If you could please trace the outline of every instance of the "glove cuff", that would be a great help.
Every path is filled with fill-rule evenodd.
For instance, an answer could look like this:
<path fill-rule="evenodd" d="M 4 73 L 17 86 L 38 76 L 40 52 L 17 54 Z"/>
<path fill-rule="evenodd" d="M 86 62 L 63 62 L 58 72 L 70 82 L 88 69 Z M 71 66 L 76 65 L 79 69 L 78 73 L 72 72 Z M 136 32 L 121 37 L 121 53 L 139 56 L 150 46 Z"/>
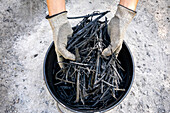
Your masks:
<path fill-rule="evenodd" d="M 135 12 L 133 13 L 137 13 L 137 12 L 124 6 L 120 4 L 118 4 L 118 8 L 119 6 L 122 7 L 123 7 L 130 11 Z"/>
<path fill-rule="evenodd" d="M 46 18 L 46 20 L 47 18 L 50 24 L 53 29 L 58 28 L 64 24 L 68 22 L 67 15 L 67 11 L 64 11 L 62 12 L 51 16 L 47 15 Z"/>
<path fill-rule="evenodd" d="M 117 11 L 115 15 L 116 16 L 120 19 L 124 21 L 126 23 L 130 23 L 136 14 L 136 11 L 134 11 L 124 6 L 119 4 L 118 7 Z"/>
<path fill-rule="evenodd" d="M 48 15 L 44 18 L 49 19 L 58 15 L 62 14 L 63 13 L 67 13 L 67 11 L 63 11 L 63 12 L 58 13 L 51 16 Z"/>

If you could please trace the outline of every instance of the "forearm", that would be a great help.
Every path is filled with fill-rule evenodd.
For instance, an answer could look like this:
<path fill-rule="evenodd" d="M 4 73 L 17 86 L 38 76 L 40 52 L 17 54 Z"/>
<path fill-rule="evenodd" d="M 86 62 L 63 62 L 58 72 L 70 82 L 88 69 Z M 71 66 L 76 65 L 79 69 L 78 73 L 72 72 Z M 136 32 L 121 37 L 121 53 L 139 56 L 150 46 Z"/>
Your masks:
<path fill-rule="evenodd" d="M 65 5 L 65 0 L 47 0 L 47 5 L 49 13 L 49 16 L 51 16 L 55 14 L 59 13 L 66 10 Z"/>
<path fill-rule="evenodd" d="M 137 6 L 138 0 L 120 0 L 120 3 L 118 4 L 120 4 L 134 11 L 135 11 Z"/>

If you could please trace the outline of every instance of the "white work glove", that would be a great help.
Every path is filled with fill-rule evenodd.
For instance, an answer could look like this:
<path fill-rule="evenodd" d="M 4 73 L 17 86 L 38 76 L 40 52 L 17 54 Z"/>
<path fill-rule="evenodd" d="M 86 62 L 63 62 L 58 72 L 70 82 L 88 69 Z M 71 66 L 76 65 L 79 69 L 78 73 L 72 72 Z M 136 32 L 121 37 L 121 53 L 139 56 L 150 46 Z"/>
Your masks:
<path fill-rule="evenodd" d="M 72 35 L 73 31 L 71 26 L 67 18 L 67 12 L 65 11 L 63 12 L 62 12 L 56 15 L 49 17 L 50 16 L 45 17 L 48 19 L 52 29 L 53 33 L 53 38 L 55 46 L 55 50 L 57 55 L 58 63 L 59 61 L 59 65 L 62 69 L 64 67 L 63 63 L 60 62 L 63 62 L 63 56 L 66 59 L 75 60 L 75 55 L 70 52 L 66 49 L 67 43 L 67 38 Z"/>
<path fill-rule="evenodd" d="M 115 15 L 111 20 L 108 26 L 108 33 L 110 37 L 110 40 L 111 42 L 109 46 L 103 50 L 102 55 L 106 56 L 110 56 L 111 54 L 115 53 L 116 56 L 118 56 L 118 54 L 120 51 L 122 47 L 122 44 L 124 39 L 124 35 L 126 31 L 127 27 L 132 20 L 136 13 L 136 12 L 129 9 L 121 5 L 118 5 L 118 8 Z"/>

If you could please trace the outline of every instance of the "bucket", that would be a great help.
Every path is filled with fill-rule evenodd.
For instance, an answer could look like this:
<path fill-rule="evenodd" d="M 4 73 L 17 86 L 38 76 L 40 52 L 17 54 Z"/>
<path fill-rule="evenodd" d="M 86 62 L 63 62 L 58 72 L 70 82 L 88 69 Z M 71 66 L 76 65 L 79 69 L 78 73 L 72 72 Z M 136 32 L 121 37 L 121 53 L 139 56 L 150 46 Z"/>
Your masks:
<path fill-rule="evenodd" d="M 51 44 L 45 56 L 43 68 L 44 77 L 45 83 L 47 87 L 48 90 L 57 103 L 59 104 L 65 109 L 69 110 L 73 112 L 87 112 L 85 113 L 94 112 L 105 112 L 112 109 L 122 102 L 125 97 L 126 97 L 130 90 L 131 89 L 134 78 L 134 63 L 132 55 L 129 48 L 124 40 L 122 47 L 122 48 L 119 54 L 118 59 L 121 63 L 121 65 L 126 71 L 125 91 L 120 93 L 120 95 L 116 100 L 112 102 L 104 108 L 99 110 L 97 109 L 92 109 L 94 110 L 88 109 L 80 110 L 80 109 L 70 106 L 72 105 L 67 105 L 64 101 L 60 99 L 59 94 L 58 96 L 54 83 L 55 85 L 55 76 L 54 76 L 56 69 L 60 69 L 58 64 L 56 63 L 57 61 L 57 57 L 55 51 L 54 43 L 51 43 Z M 54 69 L 54 67 L 58 67 Z"/>

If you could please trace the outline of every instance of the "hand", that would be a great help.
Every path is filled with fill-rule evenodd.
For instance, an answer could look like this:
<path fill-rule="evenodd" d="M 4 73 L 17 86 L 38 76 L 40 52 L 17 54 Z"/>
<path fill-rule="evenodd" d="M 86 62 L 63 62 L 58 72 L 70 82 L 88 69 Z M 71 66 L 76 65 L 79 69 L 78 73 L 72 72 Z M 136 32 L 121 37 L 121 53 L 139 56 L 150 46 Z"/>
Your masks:
<path fill-rule="evenodd" d="M 67 37 L 72 35 L 73 31 L 69 22 L 67 18 L 67 12 L 65 11 L 63 12 L 51 17 L 47 17 L 47 19 L 48 19 L 52 29 L 53 33 L 53 38 L 55 46 L 55 50 L 57 55 L 58 63 L 59 61 L 59 65 L 62 69 L 64 66 L 64 64 L 60 62 L 63 62 L 63 56 L 66 59 L 75 60 L 75 55 L 70 52 L 66 49 L 67 43 Z"/>
<path fill-rule="evenodd" d="M 124 34 L 126 31 L 126 29 L 128 25 L 132 20 L 136 13 L 136 12 L 129 9 L 121 5 L 118 5 L 118 7 L 117 11 L 115 15 L 111 20 L 108 26 L 108 35 L 109 33 L 111 43 L 110 44 L 107 48 L 103 50 L 102 55 L 106 56 L 110 56 L 111 54 L 115 53 L 116 57 L 120 51 L 122 47 L 122 45 L 124 38 Z"/>

